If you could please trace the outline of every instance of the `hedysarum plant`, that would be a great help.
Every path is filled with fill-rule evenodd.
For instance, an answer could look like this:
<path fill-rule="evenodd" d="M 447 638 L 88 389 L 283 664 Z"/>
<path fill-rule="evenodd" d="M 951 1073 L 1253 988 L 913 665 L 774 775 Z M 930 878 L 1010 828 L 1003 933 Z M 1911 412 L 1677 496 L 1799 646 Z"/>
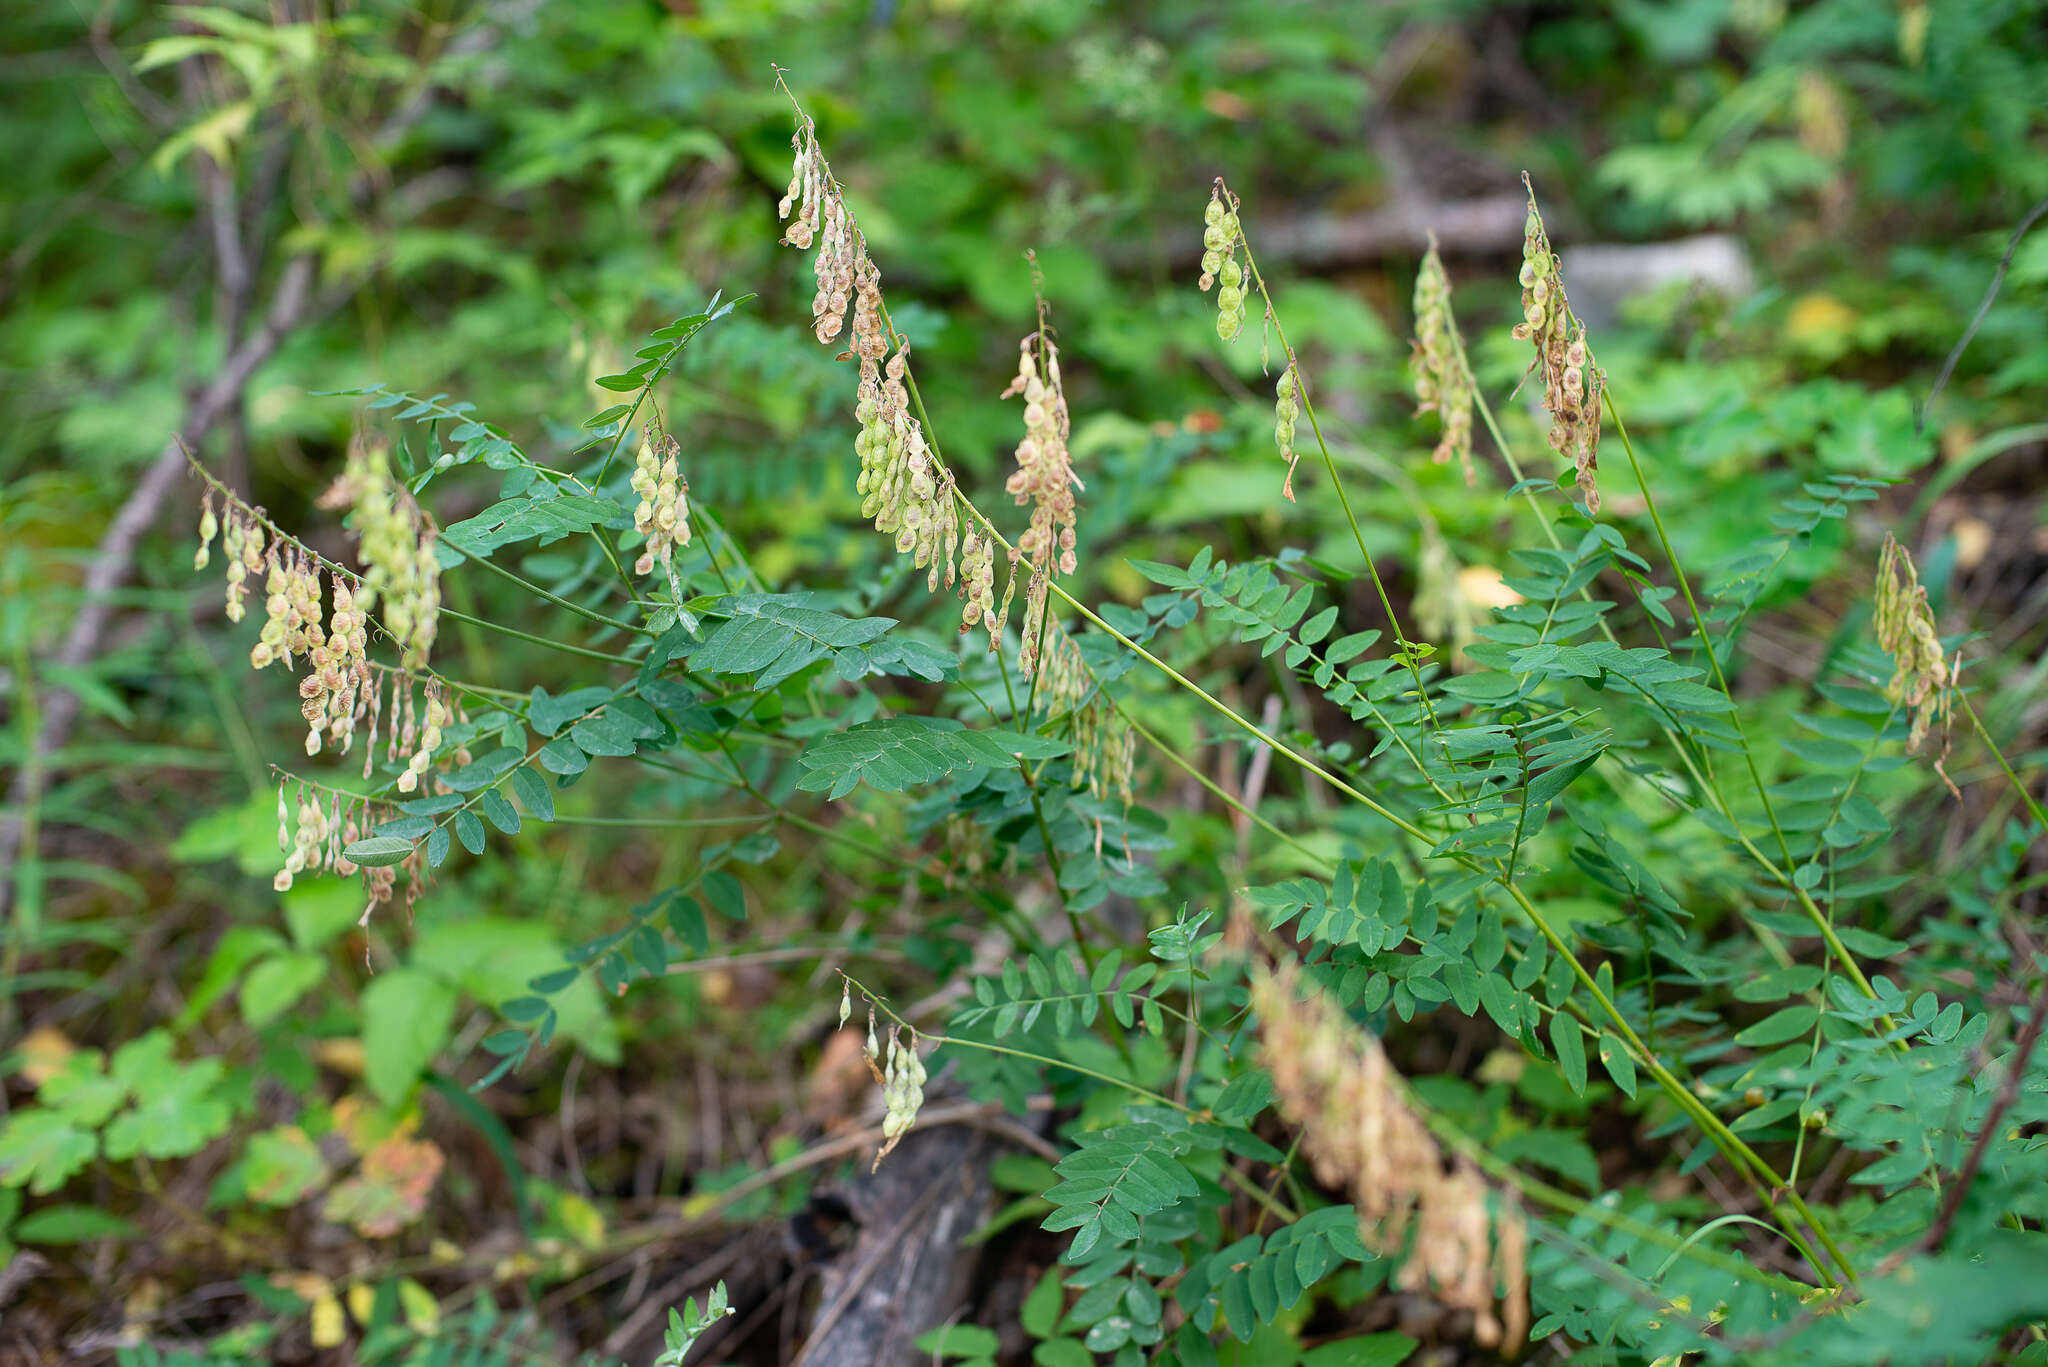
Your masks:
<path fill-rule="evenodd" d="M 608 994 L 745 943 L 736 831 L 814 834 L 863 864 L 858 930 L 815 948 L 834 962 L 882 948 L 892 996 L 942 985 L 912 1009 L 846 979 L 871 1007 L 866 1053 L 878 1081 L 858 1141 L 880 1153 L 956 1108 L 925 1103 L 954 1082 L 1054 1119 L 1022 1139 L 1056 1163 L 1044 1228 L 1061 1237 L 1052 1332 L 1126 1361 L 1211 1362 L 1218 1333 L 1294 1349 L 1287 1316 L 1348 1331 L 1382 1283 L 1452 1311 L 1442 1335 L 1655 1362 L 1688 1354 L 1862 1362 L 1895 1352 L 1887 1305 L 1948 1320 L 1913 1289 L 2021 1282 L 2001 1224 L 2032 1233 L 2046 1161 L 1985 1079 L 2032 1082 L 1987 993 L 1968 994 L 1896 947 L 1868 894 L 1894 837 L 1869 757 L 1903 727 L 1885 709 L 1951 705 L 1974 720 L 1909 566 L 1886 554 L 1877 631 L 1898 664 L 1888 700 L 1865 653 L 1813 703 L 1823 746 L 1752 740 L 1731 682 L 1734 613 L 1702 610 L 1645 488 L 1663 562 L 1628 516 L 1596 522 L 1595 447 L 1604 410 L 1627 442 L 1532 207 L 1520 323 L 1584 511 L 1523 477 L 1466 364 L 1439 259 L 1417 285 L 1417 367 L 1462 465 L 1476 408 L 1544 533 L 1474 620 L 1447 625 L 1471 669 L 1451 678 L 1434 646 L 1411 639 L 1347 493 L 1309 355 L 1291 347 L 1228 188 L 1214 186 L 1205 267 L 1227 338 L 1257 306 L 1290 497 L 1297 433 L 1321 458 L 1314 491 L 1338 506 L 1275 510 L 1322 533 L 1340 508 L 1357 545 L 1245 561 L 1131 562 L 1153 587 L 1098 610 L 1082 598 L 1067 398 L 1086 358 L 1038 320 L 1017 354 L 1025 430 L 1005 490 L 1030 512 L 1014 545 L 975 504 L 942 453 L 858 221 L 799 110 L 786 240 L 815 253 L 810 329 L 854 362 L 861 513 L 990 631 L 994 660 L 957 658 L 891 617 L 861 615 L 899 580 L 770 589 L 704 508 L 697 544 L 670 546 L 671 599 L 644 598 L 608 533 L 658 527 L 666 460 L 545 471 L 545 491 L 443 532 L 443 549 L 525 584 L 486 532 L 586 515 L 592 577 L 536 596 L 593 629 L 588 642 L 549 641 L 597 682 L 569 694 L 513 690 L 371 664 L 367 724 L 387 736 L 385 781 L 374 791 L 299 802 L 301 867 L 441 862 L 452 823 L 467 849 L 520 829 L 503 785 L 541 823 L 587 770 L 621 760 L 658 802 L 720 792 L 715 841 L 665 810 L 643 818 L 679 834 L 692 869 L 513 1003 L 488 1047 L 512 1061 L 551 1039 L 554 993 L 589 970 Z M 286 649 L 343 649 L 342 689 L 353 675 L 359 597 L 293 625 L 296 550 L 232 501 L 210 517 L 234 565 L 278 566 Z M 1667 1162 L 1625 1190 L 1578 1145 L 1587 1117 Z M 1793 536 L 1871 501 L 1875 483 L 1835 476 L 1786 507 Z M 1020 647 L 993 592 L 997 552 L 1030 584 Z M 1942 951 L 1994 983 L 2027 957 L 1956 942 Z M 714 952 L 694 894 L 713 878 L 734 918 Z M 1420 578 L 1449 592 L 1455 565 L 1443 538 L 1426 539 Z M 646 430 L 624 404 L 591 420 L 606 443 Z M 865 819 L 914 790 L 904 823 Z M 863 804 L 837 826 L 811 800 Z M 461 747 L 485 735 L 501 746 L 471 766 Z M 1927 1215 L 1939 1185 L 1955 1232 Z M 1232 941 L 1202 930 L 1222 904 Z M 460 699 L 493 709 L 470 726 Z"/>

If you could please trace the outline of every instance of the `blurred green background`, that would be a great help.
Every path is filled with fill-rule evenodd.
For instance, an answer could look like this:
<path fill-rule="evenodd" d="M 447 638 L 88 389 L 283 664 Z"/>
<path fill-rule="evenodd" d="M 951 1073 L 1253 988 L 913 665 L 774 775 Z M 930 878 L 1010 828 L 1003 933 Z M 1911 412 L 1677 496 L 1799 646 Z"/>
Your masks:
<path fill-rule="evenodd" d="M 775 68 L 805 102 L 868 233 L 950 460 L 992 489 L 1016 440 L 1014 407 L 995 402 L 1034 314 L 1026 249 L 1035 251 L 1061 344 L 1084 480 L 1082 577 L 1099 600 L 1144 592 L 1123 556 L 1255 555 L 1292 540 L 1343 563 L 1350 533 L 1328 498 L 1283 504 L 1257 339 L 1220 354 L 1193 260 L 1211 182 L 1227 176 L 1362 495 L 1366 537 L 1432 639 L 1461 639 L 1509 534 L 1500 508 L 1427 459 L 1437 429 L 1411 416 L 1407 304 L 1425 232 L 1440 233 L 1477 371 L 1498 399 L 1525 363 L 1509 342 L 1527 170 L 1573 277 L 1574 249 L 1683 240 L 1748 274 L 1732 293 L 1668 274 L 1616 295 L 1595 338 L 1689 561 L 1714 563 L 1764 531 L 1774 501 L 1820 471 L 1902 477 L 1885 509 L 1910 523 L 1937 606 L 1983 627 L 2007 677 L 1995 711 L 2007 731 L 2039 743 L 2048 232 L 2027 239 L 1941 399 L 1920 410 L 2018 221 L 2048 188 L 2048 7 L 2035 0 L 1612 0 L 1608 3 L 1138 4 L 966 0 L 178 5 L 79 0 L 6 13 L 0 200 L 0 768 L 26 852 L 10 867 L 0 1044 L 14 1105 L 72 1051 L 169 1034 L 190 1078 L 196 1143 L 156 1167 L 97 1164 L 56 1193 L 0 1189 L 0 1248 L 50 1262 L 6 1320 L 27 1344 L 77 1346 L 137 1324 L 168 1341 L 228 1332 L 302 1351 L 342 1258 L 262 1191 L 301 1158 L 284 1120 L 345 1132 L 344 1101 L 394 1101 L 433 1060 L 468 1078 L 492 1010 L 708 836 L 567 825 L 445 877 L 414 927 L 357 932 L 348 888 L 272 893 L 272 761 L 296 755 L 290 687 L 242 670 L 250 635 L 221 621 L 215 580 L 190 573 L 198 484 L 172 480 L 86 660 L 58 659 L 95 548 L 220 367 L 260 329 L 295 261 L 311 273 L 306 303 L 197 449 L 217 474 L 331 554 L 340 530 L 314 507 L 363 412 L 324 393 L 376 383 L 468 401 L 542 457 L 566 452 L 645 332 L 720 292 L 755 296 L 693 346 L 665 398 L 697 502 L 718 512 L 772 583 L 873 583 L 876 610 L 921 612 L 877 537 L 855 535 L 850 368 L 808 338 L 809 279 L 775 240 L 792 122 Z M 641 1199 L 729 1185 L 794 1143 L 789 1079 L 831 993 L 796 969 L 677 977 L 617 1002 L 577 998 L 566 1051 L 507 1080 L 459 1133 L 430 1208 L 405 1217 L 407 1267 L 509 1238 L 504 1174 L 524 1169 L 565 1282 Z M 781 856 L 747 881 L 757 920 L 716 929 L 728 951 L 768 947 L 889 899 L 892 885 L 822 846 Z M 1841 579 L 1845 532 L 1811 546 L 1747 644 L 1755 685 L 1800 675 L 1863 586 Z M 573 687 L 559 659 L 447 622 L 442 637 L 475 677 Z M 308 1269 L 273 1325 L 246 1295 L 198 1295 L 255 1267 Z M 490 578 L 452 573 L 445 601 L 479 617 L 522 611 Z M 373 994 L 415 992 L 405 1040 L 378 1039 Z M 705 1137 L 670 1113 L 680 1092 L 740 1117 Z M 491 500 L 488 480 L 437 487 L 444 524 Z M 83 706 L 53 752 L 36 743 L 59 691 Z M 553 1306 L 552 1331 L 593 1349 L 608 1326 Z M 680 814 L 717 796 L 667 779 L 652 799 Z M 1540 451 L 1539 428 L 1523 402 L 1501 405 L 1512 439 Z M 495 1269 L 487 1256 L 433 1282 L 432 1301 Z M 654 791 L 628 775 L 585 813 Z M 1607 493 L 1619 517 L 1641 511 L 1618 473 Z M 1509 482 L 1482 438 L 1481 481 Z"/>

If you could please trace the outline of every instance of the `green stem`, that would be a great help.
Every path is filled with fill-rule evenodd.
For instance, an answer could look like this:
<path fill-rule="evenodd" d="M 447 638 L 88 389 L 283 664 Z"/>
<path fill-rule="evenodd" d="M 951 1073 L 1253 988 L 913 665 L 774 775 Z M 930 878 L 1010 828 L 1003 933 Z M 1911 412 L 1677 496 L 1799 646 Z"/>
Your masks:
<path fill-rule="evenodd" d="M 1966 694 L 1958 687 L 1953 694 L 1955 701 L 1959 703 L 1977 735 L 1983 742 L 2018 796 L 2043 831 L 2048 831 L 2048 813 L 2027 789 L 1986 729 Z"/>
<path fill-rule="evenodd" d="M 1812 1230 L 1852 1283 L 1858 1279 L 1852 1266 L 1800 1196 L 1777 1173 L 1683 1084 L 1640 1039 L 1613 1001 L 1545 917 L 1517 886 L 1503 883 L 1504 889 L 1558 954 L 1566 960 L 1578 980 L 1607 1017 L 1614 1022 L 1621 1038 L 1670 1098 L 1686 1113 L 1753 1183 L 1787 1235 L 1828 1285 L 1836 1284 L 1825 1263 L 1816 1256 L 1794 1227 L 1778 1213 L 1776 1193 L 1783 1191 L 1786 1202 Z"/>
<path fill-rule="evenodd" d="M 1158 753 L 1194 779 L 1231 809 L 1246 817 L 1266 832 L 1326 869 L 1334 869 L 1334 862 L 1306 846 L 1230 793 L 1139 722 L 1119 704 L 1111 702 L 1117 713 L 1132 730 Z"/>
<path fill-rule="evenodd" d="M 1414 683 L 1417 699 L 1431 732 L 1441 737 L 1443 729 L 1426 690 L 1415 655 L 1372 556 L 1366 546 L 1346 488 L 1323 433 L 1297 356 L 1289 343 L 1264 280 L 1257 267 L 1247 236 L 1240 229 L 1239 242 L 1245 253 L 1247 267 L 1258 289 L 1286 360 L 1295 374 L 1295 386 L 1304 415 L 1308 417 L 1319 449 L 1368 574 Z M 1446 750 L 1447 761 L 1455 767 Z"/>
<path fill-rule="evenodd" d="M 482 617 L 476 617 L 444 606 L 440 609 L 441 615 L 485 628 L 503 635 L 558 652 L 630 667 L 638 666 L 639 662 L 628 657 L 611 654 L 528 633 Z"/>
<path fill-rule="evenodd" d="M 555 594 L 505 568 L 488 558 L 476 555 L 459 545 L 444 538 L 438 543 L 456 551 L 465 561 L 482 567 L 527 591 L 576 615 L 614 629 L 640 635 L 651 636 L 656 634 L 646 626 L 622 622 Z"/>

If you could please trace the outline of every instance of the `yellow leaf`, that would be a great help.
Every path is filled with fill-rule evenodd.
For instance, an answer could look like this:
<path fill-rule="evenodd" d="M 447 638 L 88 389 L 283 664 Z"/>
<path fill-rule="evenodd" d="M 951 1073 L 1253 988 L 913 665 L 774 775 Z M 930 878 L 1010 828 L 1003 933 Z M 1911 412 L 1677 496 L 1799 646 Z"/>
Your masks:
<path fill-rule="evenodd" d="M 248 100 L 240 100 L 225 106 L 170 137 L 151 158 L 152 167 L 160 174 L 168 174 L 189 151 L 196 149 L 204 152 L 221 166 L 231 164 L 233 145 L 246 131 L 254 112 L 254 103 Z"/>
<path fill-rule="evenodd" d="M 346 1330 L 345 1318 L 340 1301 L 330 1292 L 323 1292 L 313 1303 L 310 1313 L 310 1335 L 312 1345 L 317 1348 L 329 1348 L 338 1346 L 344 1341 Z"/>
<path fill-rule="evenodd" d="M 1824 292 L 1811 292 L 1800 297 L 1791 307 L 1785 323 L 1785 333 L 1788 341 L 1804 347 L 1837 351 L 1845 348 L 1850 339 L 1849 335 L 1858 320 L 1857 312 L 1835 297 Z"/>
<path fill-rule="evenodd" d="M 579 1244 L 585 1248 L 594 1249 L 603 1243 L 606 1231 L 603 1216 L 588 1200 L 573 1194 L 563 1195 L 559 1205 L 558 1216 L 565 1231 Z"/>
<path fill-rule="evenodd" d="M 347 1296 L 347 1307 L 357 1323 L 367 1325 L 373 1312 L 376 1298 L 374 1289 L 367 1284 L 359 1282 L 348 1289 Z"/>

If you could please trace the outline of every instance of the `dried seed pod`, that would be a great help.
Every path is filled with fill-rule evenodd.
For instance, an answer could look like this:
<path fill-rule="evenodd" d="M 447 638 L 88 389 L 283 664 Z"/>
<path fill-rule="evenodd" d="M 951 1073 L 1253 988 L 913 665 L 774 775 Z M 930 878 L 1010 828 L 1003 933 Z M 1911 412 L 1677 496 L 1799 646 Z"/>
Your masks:
<path fill-rule="evenodd" d="M 1056 346 L 1041 326 L 1020 340 L 1018 371 L 1001 397 L 1024 397 L 1026 431 L 1015 452 L 1017 467 L 1004 486 L 1019 506 L 1031 505 L 1030 526 L 1018 537 L 1012 559 L 1026 559 L 1031 567 L 1019 663 L 1027 677 L 1036 669 L 1052 575 L 1073 573 L 1076 568 L 1075 531 L 1077 512 L 1074 490 L 1083 487 L 1074 472 L 1068 445 L 1070 422 Z"/>
<path fill-rule="evenodd" d="M 1544 404 L 1552 419 L 1548 437 L 1553 450 L 1574 462 L 1579 491 L 1591 515 L 1601 510 L 1597 478 L 1597 455 L 1601 424 L 1600 397 L 1604 390 L 1605 374 L 1593 360 L 1583 326 L 1573 318 L 1558 267 L 1527 175 L 1523 176 L 1530 200 L 1525 226 L 1524 258 L 1519 278 L 1523 288 L 1524 322 L 1513 328 L 1514 337 L 1532 342 L 1536 353 L 1530 369 L 1541 372 L 1545 388 Z"/>
<path fill-rule="evenodd" d="M 1469 486 L 1475 483 L 1472 455 L 1473 386 L 1457 342 L 1448 281 L 1433 234 L 1417 277 L 1414 294 L 1415 330 L 1412 356 L 1419 413 L 1436 411 L 1442 419 L 1442 436 L 1432 455 L 1436 463 L 1441 464 L 1457 459 Z"/>
<path fill-rule="evenodd" d="M 1926 589 L 1920 583 L 1910 555 L 1889 532 L 1881 551 L 1874 595 L 1874 625 L 1879 644 L 1895 661 L 1894 673 L 1884 689 L 1888 701 L 1911 710 L 1908 751 L 1916 751 L 1934 725 L 1948 726 L 1960 657 L 1951 665 L 1942 647 Z"/>
<path fill-rule="evenodd" d="M 1409 1253 L 1395 1284 L 1406 1291 L 1433 1290 L 1439 1301 L 1474 1314 L 1474 1336 L 1482 1346 L 1521 1344 L 1527 1333 L 1526 1237 L 1521 1215 L 1506 1195 L 1493 1197 L 1470 1164 L 1460 1158 L 1450 1166 L 1421 1117 L 1410 1106 L 1383 1049 L 1321 991 L 1303 1001 L 1299 969 L 1287 963 L 1253 970 L 1250 1003 L 1259 1020 L 1262 1057 L 1271 1075 L 1280 1114 L 1301 1131 L 1301 1147 L 1322 1182 L 1353 1191 L 1365 1244 L 1388 1257 Z M 1412 1219 L 1415 1233 L 1411 1246 L 1406 1238 Z"/>

